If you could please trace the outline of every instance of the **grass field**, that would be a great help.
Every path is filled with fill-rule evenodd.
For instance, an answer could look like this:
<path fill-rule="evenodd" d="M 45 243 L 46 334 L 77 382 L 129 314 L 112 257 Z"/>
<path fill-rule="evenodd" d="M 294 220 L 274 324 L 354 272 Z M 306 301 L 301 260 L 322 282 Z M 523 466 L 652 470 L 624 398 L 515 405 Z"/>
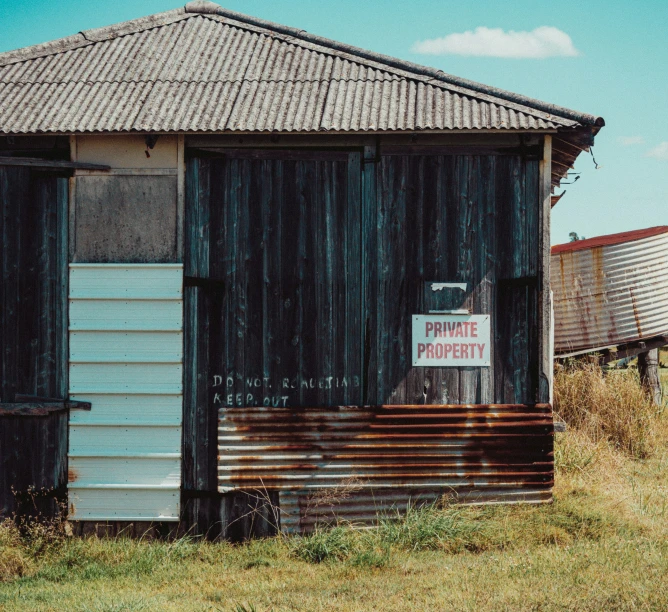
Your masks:
<path fill-rule="evenodd" d="M 69 538 L 61 528 L 34 532 L 24 539 L 9 525 L 0 528 L 0 599 L 0 610 L 52 610 L 107 611 L 164 610 L 282 611 L 287 610 L 403 610 L 593 610 L 668 610 L 668 452 L 665 415 L 655 414 L 650 424 L 659 432 L 641 460 L 622 444 L 573 427 L 556 437 L 557 480 L 553 504 L 538 506 L 455 507 L 414 508 L 404 520 L 382 521 L 378 529 L 364 530 L 348 526 L 319 531 L 309 537 L 277 538 L 236 546 L 183 539 L 175 542 Z"/>

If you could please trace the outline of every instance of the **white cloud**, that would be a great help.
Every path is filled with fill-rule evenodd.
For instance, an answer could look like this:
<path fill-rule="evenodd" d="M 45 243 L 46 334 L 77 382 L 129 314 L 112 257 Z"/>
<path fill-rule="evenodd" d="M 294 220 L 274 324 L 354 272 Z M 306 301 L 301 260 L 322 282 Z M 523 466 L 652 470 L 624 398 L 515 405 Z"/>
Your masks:
<path fill-rule="evenodd" d="M 416 53 L 432 55 L 455 55 L 512 58 L 535 58 L 539 59 L 556 56 L 576 56 L 580 53 L 575 47 L 569 35 L 555 27 L 547 26 L 542 26 L 530 31 L 505 31 L 500 28 L 488 28 L 483 26 L 471 31 L 450 34 L 442 38 L 430 39 L 416 42 L 411 49 Z"/>
<path fill-rule="evenodd" d="M 649 150 L 646 154 L 647 157 L 652 157 L 658 159 L 664 160 L 668 160 L 668 141 L 664 141 L 655 147 Z"/>
<path fill-rule="evenodd" d="M 640 136 L 632 136 L 628 137 L 619 137 L 619 141 L 623 146 L 640 145 L 645 143 L 644 137 Z"/>

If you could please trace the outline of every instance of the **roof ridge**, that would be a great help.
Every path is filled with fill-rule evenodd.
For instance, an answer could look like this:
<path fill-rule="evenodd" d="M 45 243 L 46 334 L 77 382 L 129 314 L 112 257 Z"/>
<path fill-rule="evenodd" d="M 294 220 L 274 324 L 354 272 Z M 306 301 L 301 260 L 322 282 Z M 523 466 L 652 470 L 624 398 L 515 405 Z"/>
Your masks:
<path fill-rule="evenodd" d="M 461 87 L 545 112 L 592 126 L 601 127 L 605 125 L 604 118 L 580 112 L 491 86 L 448 74 L 441 70 L 403 60 L 309 33 L 304 30 L 280 24 L 227 9 L 209 0 L 196 0 L 186 4 L 184 8 L 186 13 L 196 14 L 215 15 L 287 35 L 338 51 L 343 52 L 395 68 L 433 78 L 444 83 Z"/>

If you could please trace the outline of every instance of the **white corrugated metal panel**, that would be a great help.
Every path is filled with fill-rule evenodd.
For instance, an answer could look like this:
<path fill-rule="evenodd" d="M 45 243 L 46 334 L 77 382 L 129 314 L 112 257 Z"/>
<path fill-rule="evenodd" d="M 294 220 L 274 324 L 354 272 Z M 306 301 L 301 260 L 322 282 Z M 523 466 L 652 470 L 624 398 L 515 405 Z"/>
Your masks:
<path fill-rule="evenodd" d="M 162 300 L 151 300 L 151 308 L 147 309 L 144 301 L 134 300 L 89 300 L 78 299 L 70 301 L 69 307 L 70 319 L 70 330 L 117 331 L 178 331 L 182 329 L 182 305 L 180 299 Z"/>
<path fill-rule="evenodd" d="M 182 300 L 182 265 L 178 264 L 72 264 L 70 268 L 70 299 L 117 300 Z"/>
<path fill-rule="evenodd" d="M 71 424 L 69 429 L 71 456 L 101 456 L 106 454 L 124 456 L 138 456 L 148 454 L 161 454 L 178 453 L 181 443 L 181 433 L 180 426 L 127 425 L 123 426 L 94 424 L 88 425 Z"/>
<path fill-rule="evenodd" d="M 129 486 L 119 487 L 95 487 L 88 488 L 78 487 L 71 487 L 69 494 L 70 518 L 74 520 L 103 521 L 174 521 L 179 514 L 180 493 L 177 487 L 166 487 L 152 488 L 143 485 L 138 488 Z"/>
<path fill-rule="evenodd" d="M 92 411 L 76 411 L 71 414 L 69 437 L 69 474 L 70 518 L 74 520 L 178 520 L 181 472 L 182 372 L 183 350 L 182 325 L 183 309 L 182 298 L 183 270 L 181 265 L 159 265 L 71 264 L 70 270 L 70 395 L 75 399 L 91 402 Z"/>
<path fill-rule="evenodd" d="M 70 424 L 75 425 L 99 424 L 104 425 L 112 424 L 121 425 L 180 425 L 182 420 L 182 398 L 181 394 L 165 395 L 114 395 L 110 394 L 98 395 L 76 394 L 79 400 L 89 402 L 95 402 L 95 410 L 87 411 L 72 411 L 70 415 Z"/>
<path fill-rule="evenodd" d="M 94 362 L 101 353 L 105 355 L 108 362 L 131 363 L 179 363 L 182 356 L 183 339 L 181 333 L 163 332 L 116 331 L 110 332 L 90 331 L 70 332 L 70 363 L 85 363 Z"/>
<path fill-rule="evenodd" d="M 619 236 L 620 243 L 615 236 L 597 238 L 570 245 L 557 246 L 552 258 L 551 282 L 554 295 L 555 329 L 555 353 L 561 354 L 616 345 L 644 338 L 649 338 L 668 333 L 668 227 L 630 232 Z"/>
<path fill-rule="evenodd" d="M 226 131 L 291 132 L 454 129 L 543 130 L 603 124 L 598 118 L 451 76 L 432 68 L 422 67 L 219 8 L 210 14 L 187 13 L 183 9 L 92 31 L 48 44 L 0 54 L 0 133 L 60 132 L 71 133 L 115 131 L 198 132 Z"/>
<path fill-rule="evenodd" d="M 152 457 L 78 457 L 76 461 L 76 467 L 70 467 L 70 476 L 78 481 L 70 485 L 71 490 L 77 487 L 78 482 L 86 483 L 81 486 L 96 486 L 100 485 L 113 486 L 164 486 L 172 488 L 179 488 L 181 478 L 181 463 L 179 456 L 171 458 L 165 457 L 156 458 Z"/>
<path fill-rule="evenodd" d="M 70 363 L 70 392 L 76 394 L 106 393 L 117 394 L 121 393 L 144 394 L 167 394 L 180 393 L 182 389 L 182 367 L 180 363 L 125 363 L 99 362 L 100 359 L 106 359 L 106 354 L 99 353 L 98 362 L 86 363 Z"/>

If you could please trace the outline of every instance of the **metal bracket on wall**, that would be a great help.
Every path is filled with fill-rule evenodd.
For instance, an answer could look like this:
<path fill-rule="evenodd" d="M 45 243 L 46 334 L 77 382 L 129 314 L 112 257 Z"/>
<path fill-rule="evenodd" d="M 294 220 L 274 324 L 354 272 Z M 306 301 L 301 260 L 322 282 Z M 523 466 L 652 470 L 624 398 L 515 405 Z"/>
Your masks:
<path fill-rule="evenodd" d="M 222 279 L 207 278 L 191 276 L 184 276 L 184 287 L 198 287 L 209 290 L 214 289 L 224 289 L 225 285 L 225 281 Z"/>

